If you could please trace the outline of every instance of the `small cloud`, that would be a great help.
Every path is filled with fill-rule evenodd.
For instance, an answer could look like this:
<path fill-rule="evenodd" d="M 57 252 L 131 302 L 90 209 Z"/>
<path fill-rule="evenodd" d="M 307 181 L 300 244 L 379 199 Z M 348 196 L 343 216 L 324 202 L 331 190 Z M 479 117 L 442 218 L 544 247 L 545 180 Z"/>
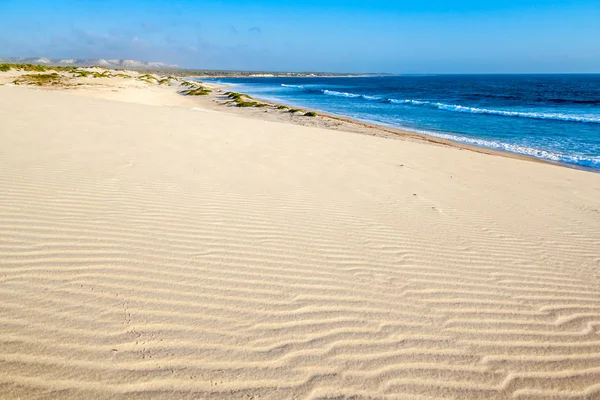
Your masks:
<path fill-rule="evenodd" d="M 234 34 L 238 34 L 238 31 L 236 27 L 232 25 L 230 25 L 229 28 L 230 33 Z"/>
<path fill-rule="evenodd" d="M 248 31 L 252 33 L 258 33 L 258 34 L 262 33 L 262 29 L 259 27 L 253 27 L 248 30 Z"/>

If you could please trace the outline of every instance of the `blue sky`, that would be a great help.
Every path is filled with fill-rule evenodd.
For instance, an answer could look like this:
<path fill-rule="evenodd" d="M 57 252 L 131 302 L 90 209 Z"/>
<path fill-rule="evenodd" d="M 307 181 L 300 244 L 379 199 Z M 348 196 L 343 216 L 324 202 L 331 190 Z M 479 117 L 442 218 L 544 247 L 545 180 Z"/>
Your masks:
<path fill-rule="evenodd" d="M 0 0 L 0 25 L 5 33 L 0 36 L 0 56 L 43 56 L 53 58 L 121 58 L 174 63 L 184 67 L 214 69 L 420 73 L 600 72 L 600 1 L 518 0 L 391 1 L 383 0 L 360 1 L 214 0 L 68 0 Z"/>

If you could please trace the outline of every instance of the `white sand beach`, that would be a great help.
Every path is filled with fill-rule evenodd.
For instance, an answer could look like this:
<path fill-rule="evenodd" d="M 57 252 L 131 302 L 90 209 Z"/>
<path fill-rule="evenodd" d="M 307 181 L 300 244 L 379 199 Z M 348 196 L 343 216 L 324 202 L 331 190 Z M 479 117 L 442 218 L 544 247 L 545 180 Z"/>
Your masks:
<path fill-rule="evenodd" d="M 453 147 L 244 117 L 205 106 L 168 88 L 131 82 L 112 89 L 48 90 L 7 84 L 0 87 L 0 399 L 487 399 L 600 399 L 600 174 Z"/>

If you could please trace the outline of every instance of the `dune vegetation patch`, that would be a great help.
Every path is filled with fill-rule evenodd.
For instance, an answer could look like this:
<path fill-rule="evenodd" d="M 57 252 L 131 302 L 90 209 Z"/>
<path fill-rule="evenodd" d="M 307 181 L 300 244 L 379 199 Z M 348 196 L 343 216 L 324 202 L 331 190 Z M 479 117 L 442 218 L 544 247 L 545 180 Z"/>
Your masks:
<path fill-rule="evenodd" d="M 29 74 L 23 75 L 13 81 L 14 85 L 31 85 L 42 86 L 57 85 L 63 83 L 61 80 L 61 76 L 55 72 L 54 73 L 42 74 Z"/>
<path fill-rule="evenodd" d="M 73 72 L 73 76 L 76 78 L 83 77 L 104 78 L 111 78 L 115 76 L 116 75 L 111 74 L 108 70 L 102 72 L 92 71 L 79 69 L 74 71 Z"/>
<path fill-rule="evenodd" d="M 178 78 L 173 76 L 166 76 L 168 77 L 164 77 L 158 81 L 158 84 L 163 85 L 171 85 L 172 82 L 178 83 L 182 81 Z"/>
<path fill-rule="evenodd" d="M 315 112 L 311 111 L 304 113 L 304 116 L 311 117 L 315 117 L 319 115 Z"/>
<path fill-rule="evenodd" d="M 73 66 L 51 66 L 32 64 L 22 64 L 2 63 L 0 66 L 0 71 L 5 72 L 12 70 L 15 70 L 29 72 L 45 72 L 49 71 L 62 72 L 73 72 L 78 68 Z"/>
<path fill-rule="evenodd" d="M 229 91 L 224 93 L 228 98 L 235 100 L 242 99 L 240 98 L 244 97 L 248 99 L 250 99 L 252 98 L 248 95 L 243 94 Z"/>
<path fill-rule="evenodd" d="M 195 88 L 187 90 L 180 91 L 179 93 L 186 96 L 200 96 L 207 95 L 212 92 L 211 90 L 204 87 L 197 87 L 199 88 Z"/>
<path fill-rule="evenodd" d="M 145 75 L 138 76 L 137 79 L 144 82 L 149 83 L 159 83 L 159 78 L 156 77 L 156 76 L 149 74 L 143 74 Z"/>
<path fill-rule="evenodd" d="M 232 100 L 227 104 L 234 104 L 238 107 L 255 107 L 259 108 L 268 106 L 269 104 L 255 101 L 248 101 L 253 100 L 252 97 L 245 94 L 234 92 L 225 92 L 225 95 Z"/>
<path fill-rule="evenodd" d="M 252 102 L 244 101 L 239 101 L 241 102 L 236 102 L 236 106 L 239 107 L 256 107 L 258 108 L 265 107 L 269 106 L 267 104 L 253 101 Z"/>
<path fill-rule="evenodd" d="M 184 80 L 180 85 L 184 87 L 194 88 L 202 86 L 200 82 L 186 81 Z M 176 79 L 177 81 L 177 78 L 173 78 Z"/>
<path fill-rule="evenodd" d="M 198 96 L 202 96 L 207 95 L 213 91 L 206 87 L 204 87 L 200 82 L 184 81 L 179 85 L 187 89 L 179 91 L 179 94 L 185 95 Z M 170 80 L 172 77 L 166 78 Z M 173 78 L 178 81 L 177 78 Z"/>

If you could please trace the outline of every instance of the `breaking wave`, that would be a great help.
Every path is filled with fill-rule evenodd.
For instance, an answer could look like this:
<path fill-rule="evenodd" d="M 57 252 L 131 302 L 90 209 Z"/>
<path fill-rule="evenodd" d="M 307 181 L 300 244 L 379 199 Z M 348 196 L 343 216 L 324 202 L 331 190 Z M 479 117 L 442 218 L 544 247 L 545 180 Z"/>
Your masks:
<path fill-rule="evenodd" d="M 389 103 L 407 105 L 427 107 L 445 111 L 478 114 L 493 115 L 507 117 L 512 117 L 536 119 L 545 119 L 572 122 L 593 123 L 600 123 L 600 116 L 594 115 L 583 115 L 560 113 L 536 112 L 512 111 L 473 107 L 464 106 L 453 104 L 420 100 L 414 100 L 408 99 L 404 100 L 392 99 L 387 99 L 377 96 L 364 95 L 348 92 L 344 92 L 325 89 L 306 88 L 306 87 L 299 85 L 280 84 L 284 87 L 300 89 L 314 93 L 321 93 L 325 95 L 347 98 L 358 99 L 358 98 L 370 101 L 381 101 Z"/>
<path fill-rule="evenodd" d="M 600 156 L 581 155 L 569 154 L 561 152 L 545 150 L 516 144 L 512 144 L 494 140 L 488 140 L 451 134 L 427 131 L 416 131 L 420 133 L 471 145 L 505 151 L 513 153 L 525 155 L 556 162 L 572 164 L 593 168 L 600 168 Z"/>
<path fill-rule="evenodd" d="M 446 111 L 478 114 L 495 115 L 509 117 L 514 117 L 536 119 L 546 119 L 572 122 L 595 123 L 600 123 L 600 116 L 592 115 L 582 115 L 559 113 L 533 112 L 510 111 L 462 106 L 458 105 L 435 102 L 416 100 L 404 100 L 388 99 L 391 104 L 399 104 L 429 107 Z"/>

